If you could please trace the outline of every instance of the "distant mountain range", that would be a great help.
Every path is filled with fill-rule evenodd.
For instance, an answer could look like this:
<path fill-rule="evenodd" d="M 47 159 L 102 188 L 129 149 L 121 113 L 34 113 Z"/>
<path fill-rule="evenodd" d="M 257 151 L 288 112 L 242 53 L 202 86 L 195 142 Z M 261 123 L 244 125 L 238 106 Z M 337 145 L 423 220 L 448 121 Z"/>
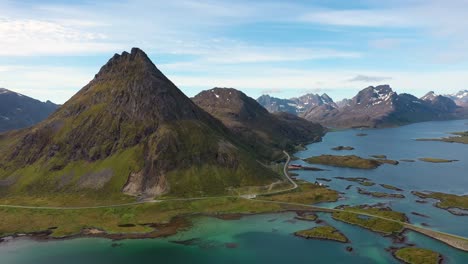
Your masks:
<path fill-rule="evenodd" d="M 277 112 L 282 111 L 292 113 L 311 121 L 316 122 L 329 127 L 344 128 L 355 127 L 383 127 L 394 126 L 424 121 L 450 119 L 467 117 L 467 112 L 463 103 L 467 98 L 467 92 L 463 91 L 452 96 L 443 96 L 430 92 L 421 98 L 408 94 L 399 94 L 393 91 L 390 86 L 386 85 L 375 86 L 370 86 L 360 91 L 356 96 L 351 99 L 345 99 L 336 103 L 327 95 L 309 94 L 297 98 L 285 99 L 274 98 L 268 95 L 263 95 L 256 100 L 271 112 Z M 452 98 L 457 98 L 458 106 Z"/>
<path fill-rule="evenodd" d="M 449 95 L 444 95 L 447 97 L 448 97 L 453 100 L 458 105 L 464 107 L 468 107 L 468 90 L 462 90 L 457 93 Z"/>
<path fill-rule="evenodd" d="M 59 107 L 55 104 L 49 101 L 43 102 L 15 92 L 8 90 L 4 88 L 0 88 L 0 132 L 28 127 L 33 125 L 45 119 Z"/>
<path fill-rule="evenodd" d="M 312 108 L 318 106 L 325 105 L 329 105 L 333 107 L 338 107 L 333 101 L 327 94 L 320 95 L 316 94 L 307 94 L 300 97 L 288 99 L 283 99 L 272 97 L 268 95 L 263 95 L 256 100 L 270 112 L 284 112 L 291 113 L 296 115 L 300 115 Z"/>

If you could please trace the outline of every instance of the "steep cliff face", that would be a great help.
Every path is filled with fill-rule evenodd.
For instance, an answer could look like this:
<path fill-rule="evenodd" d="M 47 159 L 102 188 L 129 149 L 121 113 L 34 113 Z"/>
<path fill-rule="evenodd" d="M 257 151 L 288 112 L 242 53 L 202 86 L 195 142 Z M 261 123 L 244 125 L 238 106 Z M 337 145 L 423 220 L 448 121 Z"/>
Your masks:
<path fill-rule="evenodd" d="M 0 133 L 6 131 L 28 127 L 38 123 L 46 118 L 59 107 L 50 101 L 42 102 L 24 95 L 0 87 Z"/>
<path fill-rule="evenodd" d="M 223 193 L 230 189 L 248 185 L 259 185 L 271 182 L 277 175 L 258 165 L 255 154 L 249 152 L 222 123 L 197 106 L 187 97 L 165 76 L 160 72 L 143 51 L 135 48 L 129 53 L 116 54 L 104 65 L 94 79 L 44 122 L 27 130 L 7 134 L 0 138 L 0 177 L 4 182 L 3 194 L 26 192 L 37 196 L 47 189 L 53 192 L 77 192 L 98 188 L 114 194 L 122 192 L 133 195 L 153 197 L 165 193 L 178 196 L 205 195 Z"/>
<path fill-rule="evenodd" d="M 276 158 L 281 155 L 282 151 L 292 149 L 298 144 L 320 140 L 324 132 L 323 126 L 313 123 L 289 113 L 283 113 L 271 114 L 254 99 L 235 89 L 229 88 L 215 88 L 210 90 L 201 92 L 193 98 L 194 102 L 203 109 L 217 118 L 251 147 L 254 152 L 262 153 L 265 157 Z"/>

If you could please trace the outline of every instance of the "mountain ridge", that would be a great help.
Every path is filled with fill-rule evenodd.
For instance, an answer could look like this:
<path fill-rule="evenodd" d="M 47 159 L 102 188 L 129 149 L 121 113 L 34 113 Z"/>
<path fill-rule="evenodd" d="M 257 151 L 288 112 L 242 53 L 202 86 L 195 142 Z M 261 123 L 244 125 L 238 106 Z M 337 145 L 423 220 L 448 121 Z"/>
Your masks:
<path fill-rule="evenodd" d="M 271 114 L 254 99 L 249 97 L 241 91 L 231 88 L 214 88 L 209 90 L 200 92 L 192 100 L 203 109 L 221 121 L 237 135 L 245 139 L 255 152 L 262 153 L 267 157 L 275 159 L 282 156 L 282 150 L 294 150 L 295 146 L 320 140 L 324 133 L 324 129 L 319 125 L 315 124 L 289 113 L 275 114 Z M 275 153 L 270 153 L 272 149 Z"/>
<path fill-rule="evenodd" d="M 12 130 L 25 128 L 40 122 L 45 119 L 59 107 L 50 101 L 42 102 L 38 100 L 16 92 L 4 88 L 0 88 L 0 133 Z"/>
<path fill-rule="evenodd" d="M 412 95 L 403 93 L 399 94 L 393 91 L 389 85 L 380 85 L 376 86 L 370 86 L 360 91 L 351 99 L 345 99 L 337 103 L 329 104 L 324 104 L 308 108 L 305 112 L 297 113 L 298 115 L 308 120 L 330 127 L 342 128 L 359 127 L 383 127 L 400 125 L 423 121 L 463 118 L 467 116 L 466 111 L 458 106 L 450 98 L 430 92 L 421 98 L 417 98 Z M 266 103 L 260 100 L 259 103 Z M 270 108 L 267 104 L 266 109 Z"/>

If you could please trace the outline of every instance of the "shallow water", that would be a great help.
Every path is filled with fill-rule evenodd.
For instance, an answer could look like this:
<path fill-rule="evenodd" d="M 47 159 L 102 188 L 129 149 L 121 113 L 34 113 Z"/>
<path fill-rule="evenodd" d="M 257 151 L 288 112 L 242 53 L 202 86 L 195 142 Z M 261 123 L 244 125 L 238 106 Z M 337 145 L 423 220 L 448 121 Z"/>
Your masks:
<path fill-rule="evenodd" d="M 295 213 L 283 213 L 248 216 L 238 220 L 223 220 L 207 217 L 195 217 L 193 228 L 164 239 L 123 240 L 115 242 L 105 239 L 88 238 L 60 241 L 38 242 L 27 239 L 18 239 L 0 244 L 0 263 L 16 264 L 35 263 L 88 263 L 256 263 L 292 263 L 296 262 L 319 263 L 398 263 L 386 249 L 392 246 L 392 240 L 361 228 L 333 220 L 329 214 L 320 213 L 319 218 L 338 229 L 351 240 L 351 244 L 344 244 L 332 241 L 310 240 L 294 237 L 293 232 L 315 226 L 316 222 L 294 221 Z M 433 122 L 422 123 L 396 128 L 364 131 L 369 135 L 361 138 L 354 135 L 360 130 L 351 130 L 329 133 L 322 142 L 310 145 L 307 150 L 295 154 L 302 158 L 323 154 L 354 154 L 365 157 L 369 155 L 382 154 L 387 155 L 389 159 L 416 159 L 422 157 L 434 157 L 460 160 L 458 162 L 443 164 L 434 164 L 417 161 L 413 163 L 401 162 L 398 166 L 384 165 L 374 170 L 358 170 L 320 166 L 330 170 L 321 172 L 309 171 L 299 171 L 300 177 L 313 182 L 316 177 L 331 178 L 332 182 L 323 182 L 344 193 L 344 199 L 334 203 L 326 203 L 321 206 L 335 207 L 340 204 L 356 204 L 384 202 L 389 204 L 393 209 L 407 213 L 411 222 L 417 224 L 426 223 L 435 229 L 468 237 L 468 216 L 455 216 L 446 211 L 433 207 L 431 203 L 421 204 L 414 202 L 417 198 L 409 193 L 413 190 L 427 190 L 461 194 L 468 194 L 468 145 L 439 142 L 420 142 L 412 140 L 418 138 L 446 136 L 446 132 L 463 131 L 468 130 L 467 120 L 459 121 Z M 448 263 L 468 263 L 468 253 L 457 250 L 425 236 L 412 232 L 405 233 L 409 243 L 440 252 L 444 255 Z M 356 183 L 332 178 L 337 176 L 350 177 L 366 177 L 378 184 L 385 183 L 404 189 L 405 199 L 378 199 L 356 193 L 355 185 L 371 191 L 395 192 L 378 186 L 366 187 Z M 353 146 L 356 150 L 336 152 L 330 149 L 338 145 Z M 429 216 L 429 218 L 414 215 L 410 212 L 417 212 Z M 346 252 L 347 246 L 353 246 L 353 252 Z M 344 189 L 350 184 L 354 186 L 349 190 Z"/>

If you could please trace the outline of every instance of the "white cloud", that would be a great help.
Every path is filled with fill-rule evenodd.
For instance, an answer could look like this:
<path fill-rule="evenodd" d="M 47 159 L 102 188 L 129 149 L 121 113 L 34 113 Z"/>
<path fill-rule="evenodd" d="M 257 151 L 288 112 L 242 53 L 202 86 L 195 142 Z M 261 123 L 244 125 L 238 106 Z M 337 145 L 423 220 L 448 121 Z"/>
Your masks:
<path fill-rule="evenodd" d="M 380 82 L 393 79 L 391 78 L 393 77 L 377 76 L 360 75 L 356 75 L 356 76 L 348 80 L 350 82 Z"/>
<path fill-rule="evenodd" d="M 28 66 L 18 66 L 0 65 L 0 86 L 26 95 L 43 101 L 50 100 L 57 103 L 62 103 L 66 101 L 82 87 L 88 83 L 93 77 L 97 69 L 70 68 L 43 66 L 38 66 L 34 67 Z"/>
<path fill-rule="evenodd" d="M 104 42 L 107 38 L 105 34 L 82 31 L 53 22 L 40 20 L 26 19 L 8 19 L 4 18 L 0 20 L 0 56 L 21 56 L 34 55 L 65 54 L 70 55 L 75 54 L 99 52 L 115 50 L 119 45 Z"/>
<path fill-rule="evenodd" d="M 341 26 L 354 26 L 377 27 L 404 27 L 416 23 L 411 18 L 402 13 L 402 10 L 326 10 L 317 10 L 301 15 L 299 19 L 300 21 L 323 24 Z"/>

